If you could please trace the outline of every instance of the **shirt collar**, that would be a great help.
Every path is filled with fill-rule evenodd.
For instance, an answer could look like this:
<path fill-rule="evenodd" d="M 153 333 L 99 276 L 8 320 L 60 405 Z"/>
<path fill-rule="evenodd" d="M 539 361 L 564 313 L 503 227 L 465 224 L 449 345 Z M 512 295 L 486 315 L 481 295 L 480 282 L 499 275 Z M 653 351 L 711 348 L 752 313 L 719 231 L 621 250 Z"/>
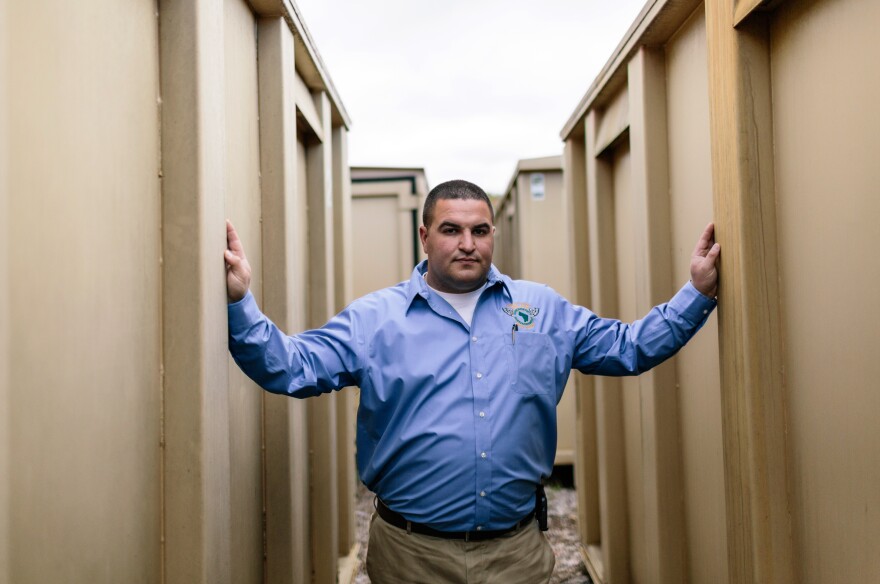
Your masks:
<path fill-rule="evenodd" d="M 416 296 L 427 298 L 429 294 L 429 287 L 423 275 L 427 272 L 427 260 L 424 260 L 415 266 L 408 284 L 407 297 L 407 307 L 411 306 L 413 301 Z M 488 289 L 500 283 L 510 297 L 509 278 L 505 277 L 492 263 L 488 275 Z"/>

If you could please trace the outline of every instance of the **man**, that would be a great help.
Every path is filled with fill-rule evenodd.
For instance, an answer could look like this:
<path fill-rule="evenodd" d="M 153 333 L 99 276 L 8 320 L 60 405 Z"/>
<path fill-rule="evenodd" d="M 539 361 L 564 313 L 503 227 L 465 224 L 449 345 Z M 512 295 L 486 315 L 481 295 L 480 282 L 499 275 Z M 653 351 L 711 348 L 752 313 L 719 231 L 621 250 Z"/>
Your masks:
<path fill-rule="evenodd" d="M 494 218 L 490 201 L 480 187 L 464 181 L 451 181 L 436 186 L 427 197 L 419 234 L 428 259 L 415 268 L 409 281 L 359 298 L 321 328 L 287 337 L 261 314 L 248 290 L 250 268 L 234 228 L 228 224 L 227 277 L 229 304 L 230 350 L 241 368 L 266 390 L 304 398 L 354 384 L 361 388 L 357 433 L 357 463 L 361 479 L 377 496 L 378 514 L 371 523 L 367 568 L 374 584 L 422 582 L 533 584 L 550 580 L 555 556 L 534 519 L 541 481 L 551 473 L 556 447 L 556 408 L 572 367 L 589 374 L 632 375 L 647 370 L 674 354 L 700 328 L 715 305 L 719 246 L 713 242 L 713 224 L 709 224 L 700 238 L 691 261 L 691 280 L 669 301 L 632 325 L 598 317 L 585 308 L 573 305 L 544 285 L 507 279 L 492 266 Z"/>

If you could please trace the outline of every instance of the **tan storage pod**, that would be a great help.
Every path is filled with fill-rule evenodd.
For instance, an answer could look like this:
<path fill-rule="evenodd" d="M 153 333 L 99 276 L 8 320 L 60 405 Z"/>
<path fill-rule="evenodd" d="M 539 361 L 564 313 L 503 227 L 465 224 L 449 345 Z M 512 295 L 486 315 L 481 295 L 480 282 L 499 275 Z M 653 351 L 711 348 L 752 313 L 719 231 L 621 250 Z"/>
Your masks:
<path fill-rule="evenodd" d="M 266 312 L 290 333 L 318 324 L 350 300 L 350 191 L 346 155 L 348 118 L 296 8 L 289 0 L 199 2 L 109 1 L 78 3 L 53 1 L 0 3 L 0 429 L 0 582 L 179 582 L 184 583 L 337 582 L 340 559 L 354 550 L 353 427 L 346 392 L 305 403 L 263 393 L 241 374 L 228 355 L 224 277 L 225 217 L 236 222 L 254 269 L 253 292 Z"/>
<path fill-rule="evenodd" d="M 687 279 L 690 252 L 701 229 L 714 218 L 721 247 L 719 308 L 702 332 L 674 360 L 637 379 L 579 378 L 577 473 L 580 524 L 585 558 L 595 582 L 787 583 L 868 582 L 880 579 L 876 550 L 880 544 L 880 428 L 875 419 L 880 407 L 876 348 L 880 342 L 880 307 L 858 299 L 880 287 L 880 267 L 870 246 L 880 218 L 880 168 L 870 160 L 878 150 L 880 78 L 870 73 L 880 54 L 873 30 L 880 19 L 880 4 L 868 0 L 649 2 L 564 127 L 565 175 L 571 200 L 577 300 L 602 314 L 631 320 L 667 298 Z"/>
<path fill-rule="evenodd" d="M 515 279 L 525 279 L 546 284 L 568 299 L 573 300 L 572 259 L 570 243 L 569 198 L 565 196 L 561 156 L 519 160 L 503 197 L 495 204 L 496 220 L 495 264 L 504 273 Z M 558 435 L 555 465 L 573 465 L 575 458 L 575 426 L 576 388 L 572 377 L 557 408 L 557 429 Z"/>
<path fill-rule="evenodd" d="M 421 213 L 428 190 L 424 169 L 418 168 L 351 167 L 352 194 L 353 238 L 355 242 L 353 257 L 353 277 L 355 298 L 408 279 L 415 265 L 425 257 L 419 238 L 418 228 L 422 224 Z"/>

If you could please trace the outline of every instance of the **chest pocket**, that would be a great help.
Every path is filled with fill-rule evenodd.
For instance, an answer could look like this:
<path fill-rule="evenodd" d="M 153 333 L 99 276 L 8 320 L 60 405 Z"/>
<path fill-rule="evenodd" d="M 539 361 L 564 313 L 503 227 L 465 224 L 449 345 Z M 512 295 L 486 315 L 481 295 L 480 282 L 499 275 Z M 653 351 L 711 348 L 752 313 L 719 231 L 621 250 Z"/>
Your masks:
<path fill-rule="evenodd" d="M 553 381 L 553 371 L 555 359 L 555 351 L 549 337 L 543 333 L 524 332 L 520 331 L 513 337 L 508 335 L 505 345 L 512 358 L 511 379 L 511 386 L 514 392 L 525 395 L 555 395 L 555 389 Z"/>

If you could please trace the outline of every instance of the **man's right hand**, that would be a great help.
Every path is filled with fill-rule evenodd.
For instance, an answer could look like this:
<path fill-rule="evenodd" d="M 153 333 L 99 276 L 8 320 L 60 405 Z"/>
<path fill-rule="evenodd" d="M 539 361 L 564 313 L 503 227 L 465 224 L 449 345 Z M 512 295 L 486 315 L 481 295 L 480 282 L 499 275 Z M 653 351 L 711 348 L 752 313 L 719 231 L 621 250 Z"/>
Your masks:
<path fill-rule="evenodd" d="M 251 276 L 251 268 L 247 259 L 240 239 L 231 222 L 227 218 L 226 222 L 227 234 L 227 248 L 224 253 L 226 267 L 227 295 L 230 303 L 238 302 L 245 296 L 249 288 Z"/>

